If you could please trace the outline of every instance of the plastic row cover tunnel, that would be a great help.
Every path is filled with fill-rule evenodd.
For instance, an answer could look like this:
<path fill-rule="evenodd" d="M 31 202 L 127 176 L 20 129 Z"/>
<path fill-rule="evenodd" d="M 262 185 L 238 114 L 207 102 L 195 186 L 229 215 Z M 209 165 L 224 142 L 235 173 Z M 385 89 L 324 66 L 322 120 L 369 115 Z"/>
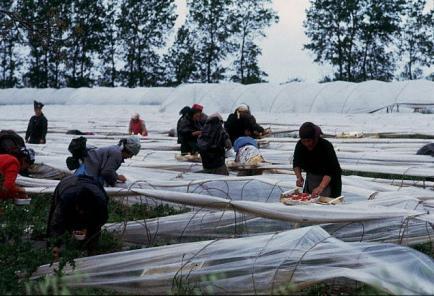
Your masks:
<path fill-rule="evenodd" d="M 130 251 L 77 259 L 75 270 L 67 270 L 64 280 L 69 287 L 104 287 L 126 293 L 143 294 L 156 294 L 179 293 L 181 289 L 184 293 L 231 294 L 251 293 L 272 294 L 284 291 L 288 285 L 297 284 L 308 286 L 319 281 L 336 278 L 347 278 L 366 283 L 393 294 L 431 294 L 434 290 L 434 261 L 427 256 L 405 247 L 391 244 L 359 243 L 345 243 L 332 237 L 319 226 L 315 226 L 273 234 L 236 239 L 205 241 Z M 54 266 L 45 265 L 39 268 L 33 278 L 52 274 Z"/>

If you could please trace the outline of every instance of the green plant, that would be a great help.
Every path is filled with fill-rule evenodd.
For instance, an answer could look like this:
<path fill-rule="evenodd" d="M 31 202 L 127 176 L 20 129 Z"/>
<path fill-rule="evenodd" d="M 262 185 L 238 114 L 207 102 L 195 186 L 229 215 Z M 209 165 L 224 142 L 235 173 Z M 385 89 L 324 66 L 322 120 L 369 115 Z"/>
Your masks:
<path fill-rule="evenodd" d="M 109 223 L 129 221 L 141 220 L 172 215 L 188 212 L 189 210 L 186 208 L 176 209 L 166 204 L 160 204 L 154 207 L 147 204 L 138 203 L 138 204 L 129 205 L 116 200 L 111 199 L 109 205 Z"/>

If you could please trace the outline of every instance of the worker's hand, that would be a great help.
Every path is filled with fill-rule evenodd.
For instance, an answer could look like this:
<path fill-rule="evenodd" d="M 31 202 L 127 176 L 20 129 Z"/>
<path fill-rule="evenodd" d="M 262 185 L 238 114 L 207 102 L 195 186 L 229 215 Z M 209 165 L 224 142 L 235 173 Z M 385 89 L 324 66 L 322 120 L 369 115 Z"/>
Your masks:
<path fill-rule="evenodd" d="M 117 180 L 122 183 L 125 183 L 127 180 L 127 178 L 123 175 L 118 175 Z"/>
<path fill-rule="evenodd" d="M 314 188 L 312 192 L 312 197 L 315 198 L 319 196 L 324 190 L 325 189 L 320 186 L 319 186 L 315 188 Z"/>
<path fill-rule="evenodd" d="M 53 261 L 55 261 L 59 260 L 60 256 L 60 248 L 58 247 L 53 247 L 52 249 L 52 253 Z"/>
<path fill-rule="evenodd" d="M 202 131 L 196 131 L 192 132 L 192 135 L 196 137 L 196 136 L 200 136 L 202 133 Z"/>
<path fill-rule="evenodd" d="M 304 183 L 304 181 L 303 177 L 299 177 L 301 178 L 297 178 L 296 182 L 296 186 L 299 187 L 303 187 Z"/>

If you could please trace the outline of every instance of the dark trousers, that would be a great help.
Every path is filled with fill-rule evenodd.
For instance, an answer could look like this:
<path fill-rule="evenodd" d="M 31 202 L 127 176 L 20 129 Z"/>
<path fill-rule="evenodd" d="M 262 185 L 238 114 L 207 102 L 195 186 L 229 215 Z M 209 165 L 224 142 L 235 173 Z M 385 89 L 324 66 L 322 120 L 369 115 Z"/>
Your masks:
<path fill-rule="evenodd" d="M 197 146 L 197 142 L 195 141 L 183 141 L 181 144 L 181 154 L 184 155 L 189 153 L 192 154 L 196 153 L 198 151 Z"/>

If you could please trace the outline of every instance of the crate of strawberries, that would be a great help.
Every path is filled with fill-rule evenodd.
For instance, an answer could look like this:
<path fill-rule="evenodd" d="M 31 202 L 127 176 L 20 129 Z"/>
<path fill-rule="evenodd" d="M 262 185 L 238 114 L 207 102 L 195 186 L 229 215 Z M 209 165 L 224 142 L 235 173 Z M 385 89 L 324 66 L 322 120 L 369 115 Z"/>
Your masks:
<path fill-rule="evenodd" d="M 291 191 L 283 192 L 280 197 L 280 201 L 285 204 L 287 205 L 304 204 L 309 204 L 316 201 L 316 198 L 312 198 L 308 193 L 303 193 L 299 192 L 297 189 Z"/>

